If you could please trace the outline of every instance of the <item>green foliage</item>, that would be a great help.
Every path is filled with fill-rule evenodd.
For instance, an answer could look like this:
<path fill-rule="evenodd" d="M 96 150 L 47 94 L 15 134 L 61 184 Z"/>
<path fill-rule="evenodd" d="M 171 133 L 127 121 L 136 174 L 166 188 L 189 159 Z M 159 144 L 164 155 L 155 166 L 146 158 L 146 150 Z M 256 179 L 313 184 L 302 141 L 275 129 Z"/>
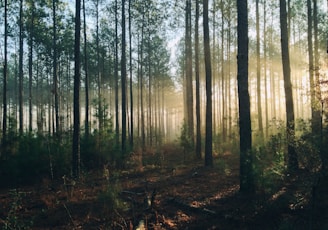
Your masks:
<path fill-rule="evenodd" d="M 179 139 L 180 146 L 183 148 L 184 152 L 184 153 L 193 151 L 193 141 L 189 135 L 189 129 L 187 124 L 184 120 L 182 127 L 181 128 L 181 133 Z"/>
<path fill-rule="evenodd" d="M 219 170 L 219 172 L 226 175 L 226 176 L 230 176 L 232 172 L 231 173 L 231 168 L 225 159 L 223 159 L 219 157 L 220 158 L 215 159 L 215 164 L 214 162 L 215 167 Z"/>
<path fill-rule="evenodd" d="M 320 133 L 314 135 L 311 129 L 311 120 L 307 121 L 302 119 L 296 121 L 295 127 L 296 128 L 291 140 L 287 141 L 286 133 L 286 129 L 282 126 L 281 122 L 274 122 L 273 127 L 276 131 L 276 133 L 270 137 L 266 144 L 257 143 L 258 147 L 254 152 L 255 159 L 254 164 L 254 172 L 258 188 L 270 192 L 275 189 L 275 188 L 284 177 L 286 172 L 287 152 L 287 145 L 290 144 L 296 149 L 299 165 L 299 167 L 311 172 L 319 172 L 321 165 L 320 150 L 323 151 L 321 144 L 321 140 Z"/>
<path fill-rule="evenodd" d="M 223 143 L 223 141 L 222 134 L 220 133 L 215 134 L 213 137 L 213 151 L 218 153 L 219 154 L 227 152 L 238 153 L 239 151 L 239 136 L 236 132 L 232 132 L 226 139 Z M 203 140 L 204 142 L 206 141 L 204 140 Z M 205 138 L 204 136 L 203 138 Z"/>
<path fill-rule="evenodd" d="M 56 176 L 58 177 L 69 172 L 70 164 L 71 149 L 70 141 L 64 142 L 60 142 L 56 137 L 37 135 L 32 134 L 34 133 L 28 133 L 21 136 L 12 135 L 12 137 L 8 143 L 5 153 L 0 160 L 0 180 L 2 181 L 1 186 L 14 186 L 34 183 L 40 181 L 42 177 L 49 177 Z M 69 141 L 69 137 L 63 136 L 63 139 L 67 138 Z"/>
<path fill-rule="evenodd" d="M 102 167 L 103 164 L 109 162 L 113 165 L 120 156 L 120 151 L 116 151 L 117 147 L 115 143 L 115 135 L 111 129 L 103 130 L 104 131 L 98 132 L 97 130 L 93 133 L 87 136 L 83 136 L 81 140 L 81 157 L 83 165 L 86 169 L 90 169 Z"/>
<path fill-rule="evenodd" d="M 121 200 L 119 196 L 121 192 L 121 188 L 117 180 L 118 180 L 118 175 L 114 175 L 109 182 L 105 190 L 99 194 L 97 198 L 99 202 L 103 205 L 103 212 L 104 216 L 110 216 L 115 210 L 117 211 L 124 210 L 127 208 L 127 204 Z"/>
<path fill-rule="evenodd" d="M 285 158 L 286 140 L 285 134 L 279 133 L 275 134 L 277 135 L 272 135 L 266 145 L 258 147 L 258 148 L 253 150 L 254 160 L 254 170 L 255 182 L 258 189 L 267 193 L 270 193 L 276 189 L 284 178 L 286 170 Z"/>
<path fill-rule="evenodd" d="M 105 129 L 112 126 L 111 118 L 109 116 L 109 111 L 108 113 L 109 107 L 109 106 L 105 98 L 97 98 L 93 100 L 92 103 L 95 108 L 96 113 L 95 111 L 94 117 L 97 118 L 98 121 L 100 125 L 100 129 Z"/>
<path fill-rule="evenodd" d="M 22 230 L 31 229 L 33 222 L 32 220 L 28 221 L 29 220 L 23 220 L 19 218 L 18 213 L 22 208 L 22 201 L 24 194 L 19 192 L 15 189 L 11 190 L 10 189 L 10 194 L 13 200 L 10 209 L 6 218 L 4 222 L 4 226 L 1 228 L 4 230 Z"/>
<path fill-rule="evenodd" d="M 295 138 L 295 148 L 298 154 L 298 158 L 300 166 L 301 167 L 313 172 L 317 171 L 320 169 L 321 161 L 319 153 L 320 153 L 320 133 L 317 135 L 313 135 L 312 131 L 311 130 L 311 121 L 306 121 L 302 119 L 300 119 L 297 123 L 297 131 L 298 135 Z"/>
<path fill-rule="evenodd" d="M 81 157 L 84 165 L 87 169 L 96 168 L 102 167 L 103 164 L 109 162 L 112 164 L 114 164 L 122 157 L 120 151 L 118 151 L 118 146 L 116 146 L 116 138 L 111 117 L 108 117 L 108 106 L 103 99 L 101 103 L 99 103 L 99 100 L 95 100 L 94 103 L 97 112 L 94 115 L 98 121 L 102 123 L 100 129 L 97 129 L 91 134 L 83 136 L 81 142 Z"/>

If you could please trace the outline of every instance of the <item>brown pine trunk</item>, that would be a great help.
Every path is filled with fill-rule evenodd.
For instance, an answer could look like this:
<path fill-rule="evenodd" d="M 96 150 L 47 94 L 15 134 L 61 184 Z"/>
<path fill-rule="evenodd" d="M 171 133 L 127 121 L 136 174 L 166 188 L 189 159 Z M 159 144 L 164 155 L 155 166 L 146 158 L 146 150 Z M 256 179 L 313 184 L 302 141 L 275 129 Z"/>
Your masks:
<path fill-rule="evenodd" d="M 7 50 L 8 28 L 8 24 L 7 9 L 8 5 L 7 0 L 5 0 L 4 3 L 4 54 L 3 73 L 3 115 L 2 134 L 2 147 L 6 148 L 7 130 L 7 70 L 8 72 L 7 63 Z"/>
<path fill-rule="evenodd" d="M 126 150 L 126 40 L 125 21 L 125 0 L 122 0 L 122 47 L 121 66 L 121 92 L 122 100 L 121 104 L 122 114 L 122 133 L 121 144 L 122 154 L 125 154 Z"/>
<path fill-rule="evenodd" d="M 254 182 L 252 169 L 252 165 L 253 161 L 251 152 L 252 144 L 251 128 L 250 105 L 250 99 L 248 89 L 248 19 L 247 0 L 237 0 L 238 23 L 237 27 L 238 37 L 238 52 L 237 59 L 238 71 L 237 75 L 238 85 L 239 113 L 239 124 L 240 146 L 240 191 L 243 193 L 254 193 Z"/>
<path fill-rule="evenodd" d="M 314 80 L 313 78 L 314 86 L 314 103 L 313 108 L 314 110 L 312 114 L 312 133 L 318 136 L 319 132 L 320 129 L 321 131 L 322 124 L 322 120 L 320 108 L 321 106 L 320 100 L 321 96 L 320 82 L 319 75 L 319 56 L 318 27 L 317 6 L 317 0 L 313 0 L 313 25 L 314 39 L 313 64 L 313 74 Z"/>
<path fill-rule="evenodd" d="M 224 38 L 225 40 L 224 33 L 224 16 L 221 17 L 221 96 L 222 106 L 221 104 L 222 112 L 221 120 L 222 130 L 222 141 L 225 142 L 227 134 L 226 133 L 226 106 L 225 87 L 225 80 L 226 82 L 225 76 L 225 72 L 224 53 Z M 223 16 L 224 13 L 224 4 L 222 0 L 221 1 L 221 12 Z"/>
<path fill-rule="evenodd" d="M 59 119 L 59 105 L 58 86 L 58 78 L 57 59 L 57 31 L 56 12 L 56 0 L 54 0 L 52 1 L 53 13 L 53 59 L 53 76 L 54 82 L 53 89 L 54 97 L 55 103 L 54 101 L 55 111 L 55 128 L 54 132 L 57 134 L 59 134 L 60 130 Z"/>
<path fill-rule="evenodd" d="M 118 67 L 119 63 L 118 56 L 118 18 L 117 14 L 118 10 L 117 0 L 115 0 L 115 62 L 114 66 L 115 84 L 115 127 L 116 147 L 120 146 L 119 145 L 119 118 L 118 99 L 118 77 L 119 79 L 118 72 Z"/>
<path fill-rule="evenodd" d="M 201 123 L 200 116 L 200 91 L 199 62 L 199 22 L 198 24 L 199 18 L 199 2 L 200 1 L 196 0 L 196 6 L 195 27 L 195 70 L 196 90 L 196 147 L 195 149 L 196 153 L 196 157 L 201 160 L 201 126 L 200 121 Z"/>
<path fill-rule="evenodd" d="M 86 13 L 85 0 L 83 0 L 83 24 L 84 30 L 83 28 L 84 36 L 84 61 L 85 79 L 85 132 L 87 138 L 89 135 L 89 80 L 88 65 L 87 46 L 87 42 L 86 23 Z"/>
<path fill-rule="evenodd" d="M 74 111 L 73 135 L 72 154 L 72 171 L 73 177 L 79 179 L 80 175 L 80 101 L 80 45 L 80 16 L 81 2 L 80 0 L 76 0 L 76 6 L 75 11 L 76 9 L 75 24 L 75 32 L 74 59 L 75 63 L 74 70 L 74 97 L 73 95 Z"/>
<path fill-rule="evenodd" d="M 186 116 L 187 120 L 188 132 L 189 137 L 193 144 L 194 138 L 194 131 L 193 110 L 193 97 L 192 76 L 192 51 L 191 30 L 191 0 L 186 0 L 186 19 L 185 17 L 186 23 L 186 29 L 185 33 L 186 39 L 185 43 L 187 44 L 185 46 L 186 50 L 185 52 L 186 56 L 186 67 L 185 65 L 186 70 L 185 75 L 186 73 L 185 79 L 186 77 L 186 90 L 187 112 Z"/>
<path fill-rule="evenodd" d="M 129 0 L 128 12 L 129 16 L 129 54 L 129 58 L 130 84 L 130 148 L 132 149 L 134 145 L 134 123 L 133 102 L 133 93 L 132 68 L 132 36 L 131 19 L 132 15 L 131 14 L 131 0 Z"/>
<path fill-rule="evenodd" d="M 32 10 L 31 17 L 31 24 L 29 30 L 29 39 L 28 44 L 29 48 L 28 66 L 29 83 L 28 85 L 29 91 L 29 100 L 28 98 L 29 104 L 29 132 L 32 132 L 32 123 L 33 119 L 32 106 L 32 89 L 33 65 L 32 67 L 33 61 L 33 45 L 34 27 L 34 5 L 33 3 L 31 10 Z"/>
<path fill-rule="evenodd" d="M 268 85 L 267 80 L 268 82 L 267 71 L 267 47 L 266 42 L 267 44 L 266 27 L 266 0 L 264 0 L 263 5 L 263 10 L 264 14 L 263 19 L 264 17 L 263 31 L 263 35 L 264 53 L 264 69 L 265 93 L 265 135 L 266 139 L 268 136 L 269 125 L 269 121 L 268 102 Z"/>
<path fill-rule="evenodd" d="M 212 147 L 213 143 L 212 142 L 212 76 L 211 59 L 209 35 L 208 8 L 208 0 L 203 0 L 203 22 L 204 44 L 204 53 L 205 61 L 206 83 L 206 118 L 205 151 L 205 166 L 213 166 Z"/>
<path fill-rule="evenodd" d="M 24 52 L 23 41 L 23 0 L 20 0 L 19 22 L 19 131 L 20 137 L 23 133 L 23 56 Z"/>
<path fill-rule="evenodd" d="M 290 75 L 291 70 L 290 70 L 289 47 L 288 38 L 287 21 L 286 0 L 280 0 L 280 14 L 281 36 L 281 40 L 282 60 L 283 70 L 284 82 L 285 96 L 286 100 L 285 104 L 286 108 L 286 127 L 287 131 L 288 153 L 288 159 L 287 166 L 289 171 L 295 171 L 298 167 L 298 161 L 296 152 L 293 143 L 293 137 L 295 130 L 294 108 L 293 101 L 293 96 Z"/>
<path fill-rule="evenodd" d="M 259 136 L 262 137 L 263 137 L 263 128 L 262 115 L 262 111 L 261 100 L 262 102 L 261 95 L 261 71 L 260 52 L 260 39 L 259 12 L 259 0 L 256 0 L 256 41 L 256 46 L 257 66 L 256 70 L 257 78 L 257 100 L 258 118 L 258 122 Z"/>
<path fill-rule="evenodd" d="M 143 96 L 144 92 L 143 85 L 144 87 L 143 78 L 144 78 L 143 67 L 144 66 L 143 61 L 144 35 L 144 13 L 143 15 L 142 26 L 141 31 L 140 58 L 140 80 L 139 84 L 140 88 L 140 100 L 141 124 L 141 128 L 142 146 L 142 150 L 144 151 L 146 147 L 145 124 L 145 121 L 144 100 Z"/>

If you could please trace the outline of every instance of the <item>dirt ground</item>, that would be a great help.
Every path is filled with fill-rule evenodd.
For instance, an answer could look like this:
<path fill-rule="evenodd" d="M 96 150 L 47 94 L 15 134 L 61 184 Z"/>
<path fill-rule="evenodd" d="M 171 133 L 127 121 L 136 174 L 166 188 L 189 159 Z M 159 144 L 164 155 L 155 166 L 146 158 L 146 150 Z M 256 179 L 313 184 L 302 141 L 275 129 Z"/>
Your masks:
<path fill-rule="evenodd" d="M 83 174 L 80 182 L 67 181 L 65 186 L 61 178 L 55 181 L 45 180 L 37 185 L 12 189 L 4 189 L 0 191 L 0 228 L 5 229 L 116 229 L 282 229 L 328 229 L 328 185 L 327 180 L 314 180 L 312 175 L 302 170 L 294 177 L 287 177 L 283 184 L 270 194 L 258 191 L 256 195 L 249 197 L 242 196 L 239 192 L 239 157 L 230 153 L 217 157 L 214 168 L 204 168 L 201 163 L 193 160 L 176 162 L 176 158 L 168 159 L 165 164 L 150 164 L 144 167 L 132 167 L 123 171 L 112 171 L 108 169 Z"/>

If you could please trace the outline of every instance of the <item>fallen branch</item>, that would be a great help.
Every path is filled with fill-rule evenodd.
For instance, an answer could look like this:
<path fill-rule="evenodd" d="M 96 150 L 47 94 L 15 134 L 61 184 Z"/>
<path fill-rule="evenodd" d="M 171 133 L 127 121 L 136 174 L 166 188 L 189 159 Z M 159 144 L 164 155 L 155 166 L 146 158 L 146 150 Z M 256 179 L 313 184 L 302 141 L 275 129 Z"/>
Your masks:
<path fill-rule="evenodd" d="M 71 222 L 72 222 L 72 223 L 75 228 L 75 224 L 70 213 L 70 212 L 65 204 L 63 204 L 63 205 L 66 210 Z"/>
<path fill-rule="evenodd" d="M 129 191 L 123 191 L 120 193 L 125 194 L 133 195 L 142 196 L 146 194 L 144 193 L 140 193 Z"/>

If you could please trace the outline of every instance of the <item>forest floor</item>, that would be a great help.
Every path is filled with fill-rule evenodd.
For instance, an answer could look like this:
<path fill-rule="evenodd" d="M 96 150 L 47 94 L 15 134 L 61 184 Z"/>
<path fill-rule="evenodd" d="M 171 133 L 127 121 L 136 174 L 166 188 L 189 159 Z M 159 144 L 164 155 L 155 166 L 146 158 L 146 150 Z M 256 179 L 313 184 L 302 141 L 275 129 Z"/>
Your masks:
<path fill-rule="evenodd" d="M 178 160 L 174 154 L 167 156 L 166 163 L 160 166 L 151 164 L 141 168 L 140 167 L 118 172 L 110 172 L 109 181 L 107 173 L 101 170 L 84 174 L 81 180 L 75 184 L 63 184 L 62 180 L 53 181 L 45 180 L 38 185 L 21 187 L 16 189 L 0 189 L 0 229 L 158 229 L 298 229 L 328 229 L 328 181 L 323 179 L 319 181 L 312 175 L 304 171 L 299 171 L 295 177 L 289 176 L 269 194 L 259 191 L 252 197 L 242 196 L 239 192 L 239 157 L 228 152 L 217 157 L 213 168 L 202 167 L 202 162 Z M 71 194 L 65 190 L 69 189 L 74 188 Z"/>

